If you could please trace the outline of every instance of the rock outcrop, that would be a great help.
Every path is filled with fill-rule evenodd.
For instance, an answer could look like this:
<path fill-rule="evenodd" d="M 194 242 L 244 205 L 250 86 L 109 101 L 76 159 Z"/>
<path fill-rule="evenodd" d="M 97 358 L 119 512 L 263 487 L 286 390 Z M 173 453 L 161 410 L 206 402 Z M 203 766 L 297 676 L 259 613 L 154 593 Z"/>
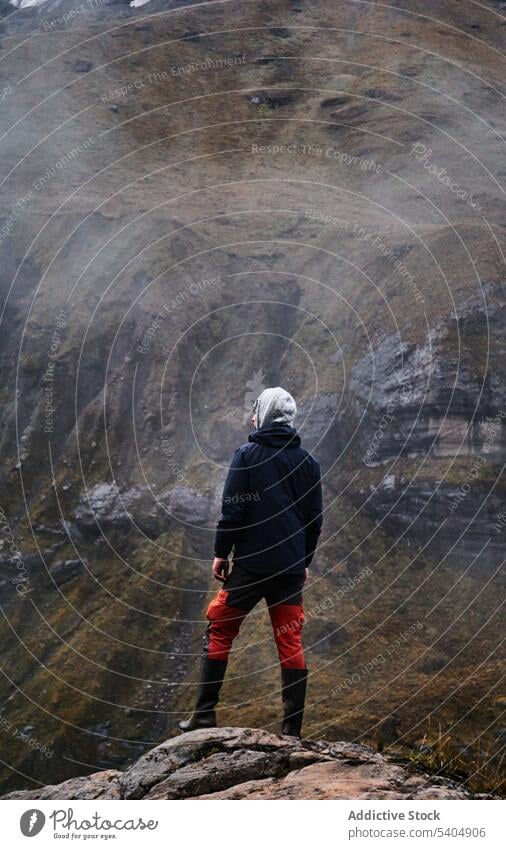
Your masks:
<path fill-rule="evenodd" d="M 415 771 L 408 763 L 393 763 L 367 746 L 343 742 L 309 741 L 275 735 L 259 729 L 229 727 L 194 731 L 169 739 L 146 754 L 124 772 L 109 770 L 31 791 L 16 791 L 6 795 L 3 799 L 140 799 L 159 800 L 182 799 L 310 799 L 317 800 L 340 799 L 407 799 L 424 800 L 474 798 L 465 788 L 448 779 Z"/>

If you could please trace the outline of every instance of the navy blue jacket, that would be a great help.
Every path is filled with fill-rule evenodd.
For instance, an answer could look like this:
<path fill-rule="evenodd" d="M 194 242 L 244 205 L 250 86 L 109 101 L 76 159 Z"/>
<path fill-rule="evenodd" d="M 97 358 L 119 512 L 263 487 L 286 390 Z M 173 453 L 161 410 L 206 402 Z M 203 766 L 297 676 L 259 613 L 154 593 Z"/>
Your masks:
<path fill-rule="evenodd" d="M 249 441 L 235 451 L 224 488 L 221 514 L 217 527 L 214 550 L 217 557 L 227 558 L 233 549 L 233 561 L 249 571 L 264 575 L 282 572 L 292 574 L 302 573 L 311 562 L 322 526 L 322 496 L 319 464 L 301 446 L 301 441 L 295 429 L 286 425 L 277 425 L 259 429 L 250 434 Z"/>

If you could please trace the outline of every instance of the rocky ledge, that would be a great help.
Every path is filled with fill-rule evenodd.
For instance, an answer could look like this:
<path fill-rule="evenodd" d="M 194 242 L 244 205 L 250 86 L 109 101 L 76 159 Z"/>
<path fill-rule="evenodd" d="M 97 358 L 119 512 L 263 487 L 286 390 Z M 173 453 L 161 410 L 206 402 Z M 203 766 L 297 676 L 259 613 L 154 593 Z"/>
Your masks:
<path fill-rule="evenodd" d="M 366 746 L 343 742 L 310 741 L 275 735 L 260 729 L 234 728 L 229 727 L 194 731 L 167 740 L 143 756 L 124 772 L 110 770 L 72 779 L 57 785 L 9 793 L 4 799 L 285 799 L 465 799 L 474 797 L 465 788 L 447 779 L 417 771 L 407 762 L 394 762 Z"/>

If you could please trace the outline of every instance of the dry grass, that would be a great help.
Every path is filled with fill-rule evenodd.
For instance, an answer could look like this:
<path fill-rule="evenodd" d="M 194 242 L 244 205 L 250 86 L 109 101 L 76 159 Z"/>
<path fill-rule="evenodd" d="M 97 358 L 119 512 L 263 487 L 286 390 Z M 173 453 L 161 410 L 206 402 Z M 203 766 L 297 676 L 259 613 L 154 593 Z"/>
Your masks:
<path fill-rule="evenodd" d="M 409 749 L 408 760 L 432 775 L 438 775 L 462 782 L 471 792 L 497 796 L 506 796 L 506 777 L 504 767 L 504 746 L 498 751 L 491 752 L 488 748 L 482 749 L 479 741 L 477 753 L 470 758 L 464 757 L 460 752 L 456 751 L 455 743 L 450 734 L 443 731 L 440 724 L 435 735 L 429 731 L 417 747 Z"/>

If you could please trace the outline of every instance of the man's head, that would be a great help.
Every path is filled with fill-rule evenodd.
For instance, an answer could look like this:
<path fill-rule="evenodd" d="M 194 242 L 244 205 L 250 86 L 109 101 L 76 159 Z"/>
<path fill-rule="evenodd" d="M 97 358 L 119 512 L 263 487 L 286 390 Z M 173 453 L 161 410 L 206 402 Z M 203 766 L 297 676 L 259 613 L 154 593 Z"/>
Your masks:
<path fill-rule="evenodd" d="M 296 404 L 294 399 L 287 391 L 280 387 L 266 388 L 260 395 L 255 402 L 252 421 L 255 428 L 260 428 L 273 425 L 288 425 L 292 426 L 297 410 Z"/>

